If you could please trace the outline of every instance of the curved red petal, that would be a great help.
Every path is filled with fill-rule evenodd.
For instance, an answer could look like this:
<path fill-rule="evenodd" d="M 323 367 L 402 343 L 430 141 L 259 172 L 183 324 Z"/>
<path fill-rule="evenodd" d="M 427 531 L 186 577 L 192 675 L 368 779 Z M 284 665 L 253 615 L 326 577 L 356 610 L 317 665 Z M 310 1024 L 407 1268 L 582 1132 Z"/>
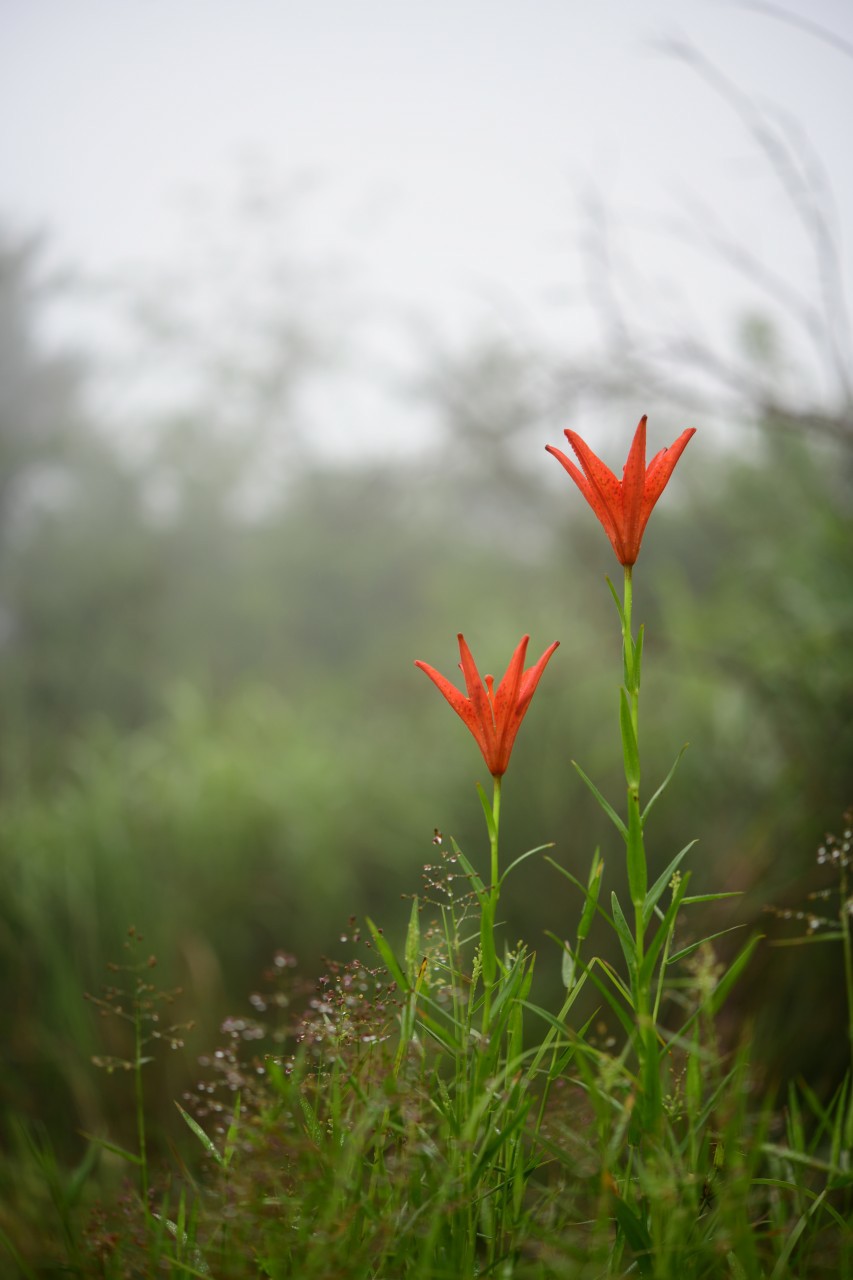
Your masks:
<path fill-rule="evenodd" d="M 430 678 L 457 714 L 464 722 L 474 738 L 488 766 L 491 771 L 491 758 L 494 753 L 493 737 L 485 738 L 481 721 L 471 701 L 464 696 L 448 679 L 427 663 L 416 659 L 415 664 Z"/>
<path fill-rule="evenodd" d="M 565 434 L 583 467 L 588 483 L 585 495 L 608 536 L 618 558 L 624 563 L 623 555 L 625 546 L 622 489 L 622 484 L 614 474 L 575 432 L 566 430 Z"/>
<path fill-rule="evenodd" d="M 554 456 L 571 476 L 599 520 L 618 555 L 618 531 L 612 521 L 608 509 L 600 501 L 599 496 L 590 484 L 587 478 L 563 452 L 554 446 L 548 445 L 545 449 Z"/>
<path fill-rule="evenodd" d="M 460 633 L 457 637 L 461 659 L 460 663 L 469 697 L 472 716 L 477 725 L 477 731 L 469 724 L 477 739 L 487 764 L 492 772 L 492 760 L 496 747 L 496 732 L 493 708 L 464 635 Z"/>
<path fill-rule="evenodd" d="M 499 754 L 503 767 L 502 771 L 506 770 L 518 731 L 529 706 L 544 669 L 559 644 L 558 640 L 552 643 L 533 666 L 523 673 L 514 704 L 503 728 L 499 743 Z M 525 647 L 529 638 L 525 637 Z"/>
<path fill-rule="evenodd" d="M 696 430 L 695 428 L 687 428 L 671 446 L 660 451 L 650 462 L 646 473 L 644 503 L 647 518 L 669 480 L 680 457 Z"/>
<path fill-rule="evenodd" d="M 646 430 L 647 418 L 645 414 L 638 424 L 624 469 L 621 493 L 622 507 L 622 538 L 624 555 L 623 564 L 633 564 L 636 560 L 645 523 L 648 517 L 644 505 L 646 474 L 645 458 L 646 452 Z"/>
<path fill-rule="evenodd" d="M 494 697 L 494 710 L 496 733 L 496 761 L 499 767 L 499 772 L 504 773 L 507 767 L 517 727 L 514 720 L 524 674 L 524 662 L 530 637 L 525 635 L 516 648 Z"/>

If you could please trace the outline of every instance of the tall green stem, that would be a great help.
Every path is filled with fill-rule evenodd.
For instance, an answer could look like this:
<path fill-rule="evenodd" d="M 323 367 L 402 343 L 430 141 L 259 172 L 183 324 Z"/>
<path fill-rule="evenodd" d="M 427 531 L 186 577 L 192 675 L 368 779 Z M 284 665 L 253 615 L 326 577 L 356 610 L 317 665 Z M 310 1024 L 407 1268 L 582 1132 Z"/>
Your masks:
<path fill-rule="evenodd" d="M 499 860 L 499 841 L 501 776 L 495 776 L 491 809 L 481 789 L 481 797 L 486 816 L 490 845 L 490 884 L 481 901 L 481 955 L 484 996 L 482 1025 L 483 1035 L 487 1034 L 490 1021 L 492 990 L 496 982 L 498 966 L 494 930 L 500 887 Z"/>
<path fill-rule="evenodd" d="M 634 970 L 631 984 L 637 1024 L 637 1049 L 642 1085 L 647 1104 L 646 1124 L 650 1129 L 657 1120 L 659 1087 L 656 1036 L 651 1007 L 651 975 L 645 973 L 645 901 L 647 889 L 647 866 L 640 799 L 639 693 L 641 680 L 642 627 L 636 643 L 633 638 L 632 617 L 633 593 L 632 566 L 625 565 L 622 610 L 624 687 L 621 696 L 621 728 L 627 790 L 627 863 L 629 887 L 634 908 Z"/>
<path fill-rule="evenodd" d="M 498 845 L 500 818 L 501 776 L 494 776 L 494 784 L 492 806 L 492 815 L 493 821 L 489 829 L 491 862 L 491 893 L 495 906 L 499 895 L 499 856 Z"/>

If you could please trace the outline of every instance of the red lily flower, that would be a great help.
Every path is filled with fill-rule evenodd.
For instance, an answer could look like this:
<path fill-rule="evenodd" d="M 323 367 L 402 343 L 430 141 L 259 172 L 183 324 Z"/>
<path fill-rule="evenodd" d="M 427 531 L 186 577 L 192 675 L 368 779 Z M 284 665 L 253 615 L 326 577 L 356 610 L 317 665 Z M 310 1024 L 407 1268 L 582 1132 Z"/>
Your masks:
<path fill-rule="evenodd" d="M 564 432 L 581 464 L 582 471 L 563 453 L 553 445 L 546 446 L 547 451 L 557 458 L 576 483 L 607 533 L 617 557 L 624 566 L 631 566 L 636 562 L 646 524 L 695 428 L 686 429 L 670 447 L 662 450 L 646 465 L 646 415 L 639 422 L 620 481 L 575 432 L 568 430 Z"/>
<path fill-rule="evenodd" d="M 529 636 L 525 635 L 515 650 L 506 672 L 495 692 L 493 676 L 487 675 L 483 682 L 462 634 L 458 634 L 460 665 L 465 681 L 467 697 L 436 670 L 424 662 L 416 661 L 415 665 L 427 674 L 470 730 L 493 777 L 501 777 L 506 771 L 517 732 L 528 708 L 545 666 L 560 642 L 554 642 L 533 666 L 525 672 L 524 662 Z"/>

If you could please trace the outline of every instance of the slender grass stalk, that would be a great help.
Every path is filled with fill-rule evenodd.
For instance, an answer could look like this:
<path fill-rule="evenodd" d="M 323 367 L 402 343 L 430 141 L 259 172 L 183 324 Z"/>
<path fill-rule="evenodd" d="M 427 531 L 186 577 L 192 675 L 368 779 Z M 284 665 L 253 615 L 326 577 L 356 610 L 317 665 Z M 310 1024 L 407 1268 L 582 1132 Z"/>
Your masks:
<path fill-rule="evenodd" d="M 149 1179 L 144 1090 L 142 1072 L 144 1061 L 143 1051 L 144 1045 L 143 1011 L 142 1007 L 143 993 L 146 989 L 141 976 L 135 978 L 133 1016 L 134 1020 L 134 1086 L 138 1154 L 139 1160 L 140 1193 L 145 1213 L 149 1212 Z"/>

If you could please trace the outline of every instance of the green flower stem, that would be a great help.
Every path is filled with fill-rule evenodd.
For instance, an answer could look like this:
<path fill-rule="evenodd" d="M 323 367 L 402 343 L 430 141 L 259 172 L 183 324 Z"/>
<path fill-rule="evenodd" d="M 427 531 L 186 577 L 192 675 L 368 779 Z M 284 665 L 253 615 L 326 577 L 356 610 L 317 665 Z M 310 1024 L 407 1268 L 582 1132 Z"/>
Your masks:
<path fill-rule="evenodd" d="M 493 798 L 490 811 L 483 795 L 490 845 L 490 883 L 481 908 L 481 954 L 484 995 L 482 1026 L 483 1035 L 487 1034 L 491 1015 L 492 991 L 496 983 L 498 967 L 494 930 L 500 887 L 499 860 L 499 843 L 501 776 L 494 776 Z"/>
<path fill-rule="evenodd" d="M 494 776 L 494 784 L 492 806 L 493 823 L 489 831 L 491 862 L 491 893 L 495 906 L 499 895 L 499 867 L 498 844 L 500 817 L 501 776 Z"/>
<path fill-rule="evenodd" d="M 636 655 L 632 632 L 632 606 L 633 600 L 632 565 L 624 565 L 623 628 L 623 649 L 626 683 L 626 691 L 629 696 L 635 735 L 638 731 L 637 715 L 638 711 L 639 681 L 636 666 Z"/>
<path fill-rule="evenodd" d="M 634 908 L 634 970 L 631 983 L 637 1026 L 637 1048 L 641 1079 L 648 1104 L 647 1124 L 653 1124 L 657 1109 L 657 1054 L 655 1024 L 651 1001 L 651 975 L 643 976 L 645 952 L 645 929 L 644 916 L 647 887 L 647 867 L 640 802 L 639 698 L 642 644 L 634 642 L 632 626 L 633 587 L 632 566 L 626 565 L 624 571 L 624 593 L 622 609 L 624 688 L 621 723 L 627 792 L 627 864 L 629 887 Z"/>

